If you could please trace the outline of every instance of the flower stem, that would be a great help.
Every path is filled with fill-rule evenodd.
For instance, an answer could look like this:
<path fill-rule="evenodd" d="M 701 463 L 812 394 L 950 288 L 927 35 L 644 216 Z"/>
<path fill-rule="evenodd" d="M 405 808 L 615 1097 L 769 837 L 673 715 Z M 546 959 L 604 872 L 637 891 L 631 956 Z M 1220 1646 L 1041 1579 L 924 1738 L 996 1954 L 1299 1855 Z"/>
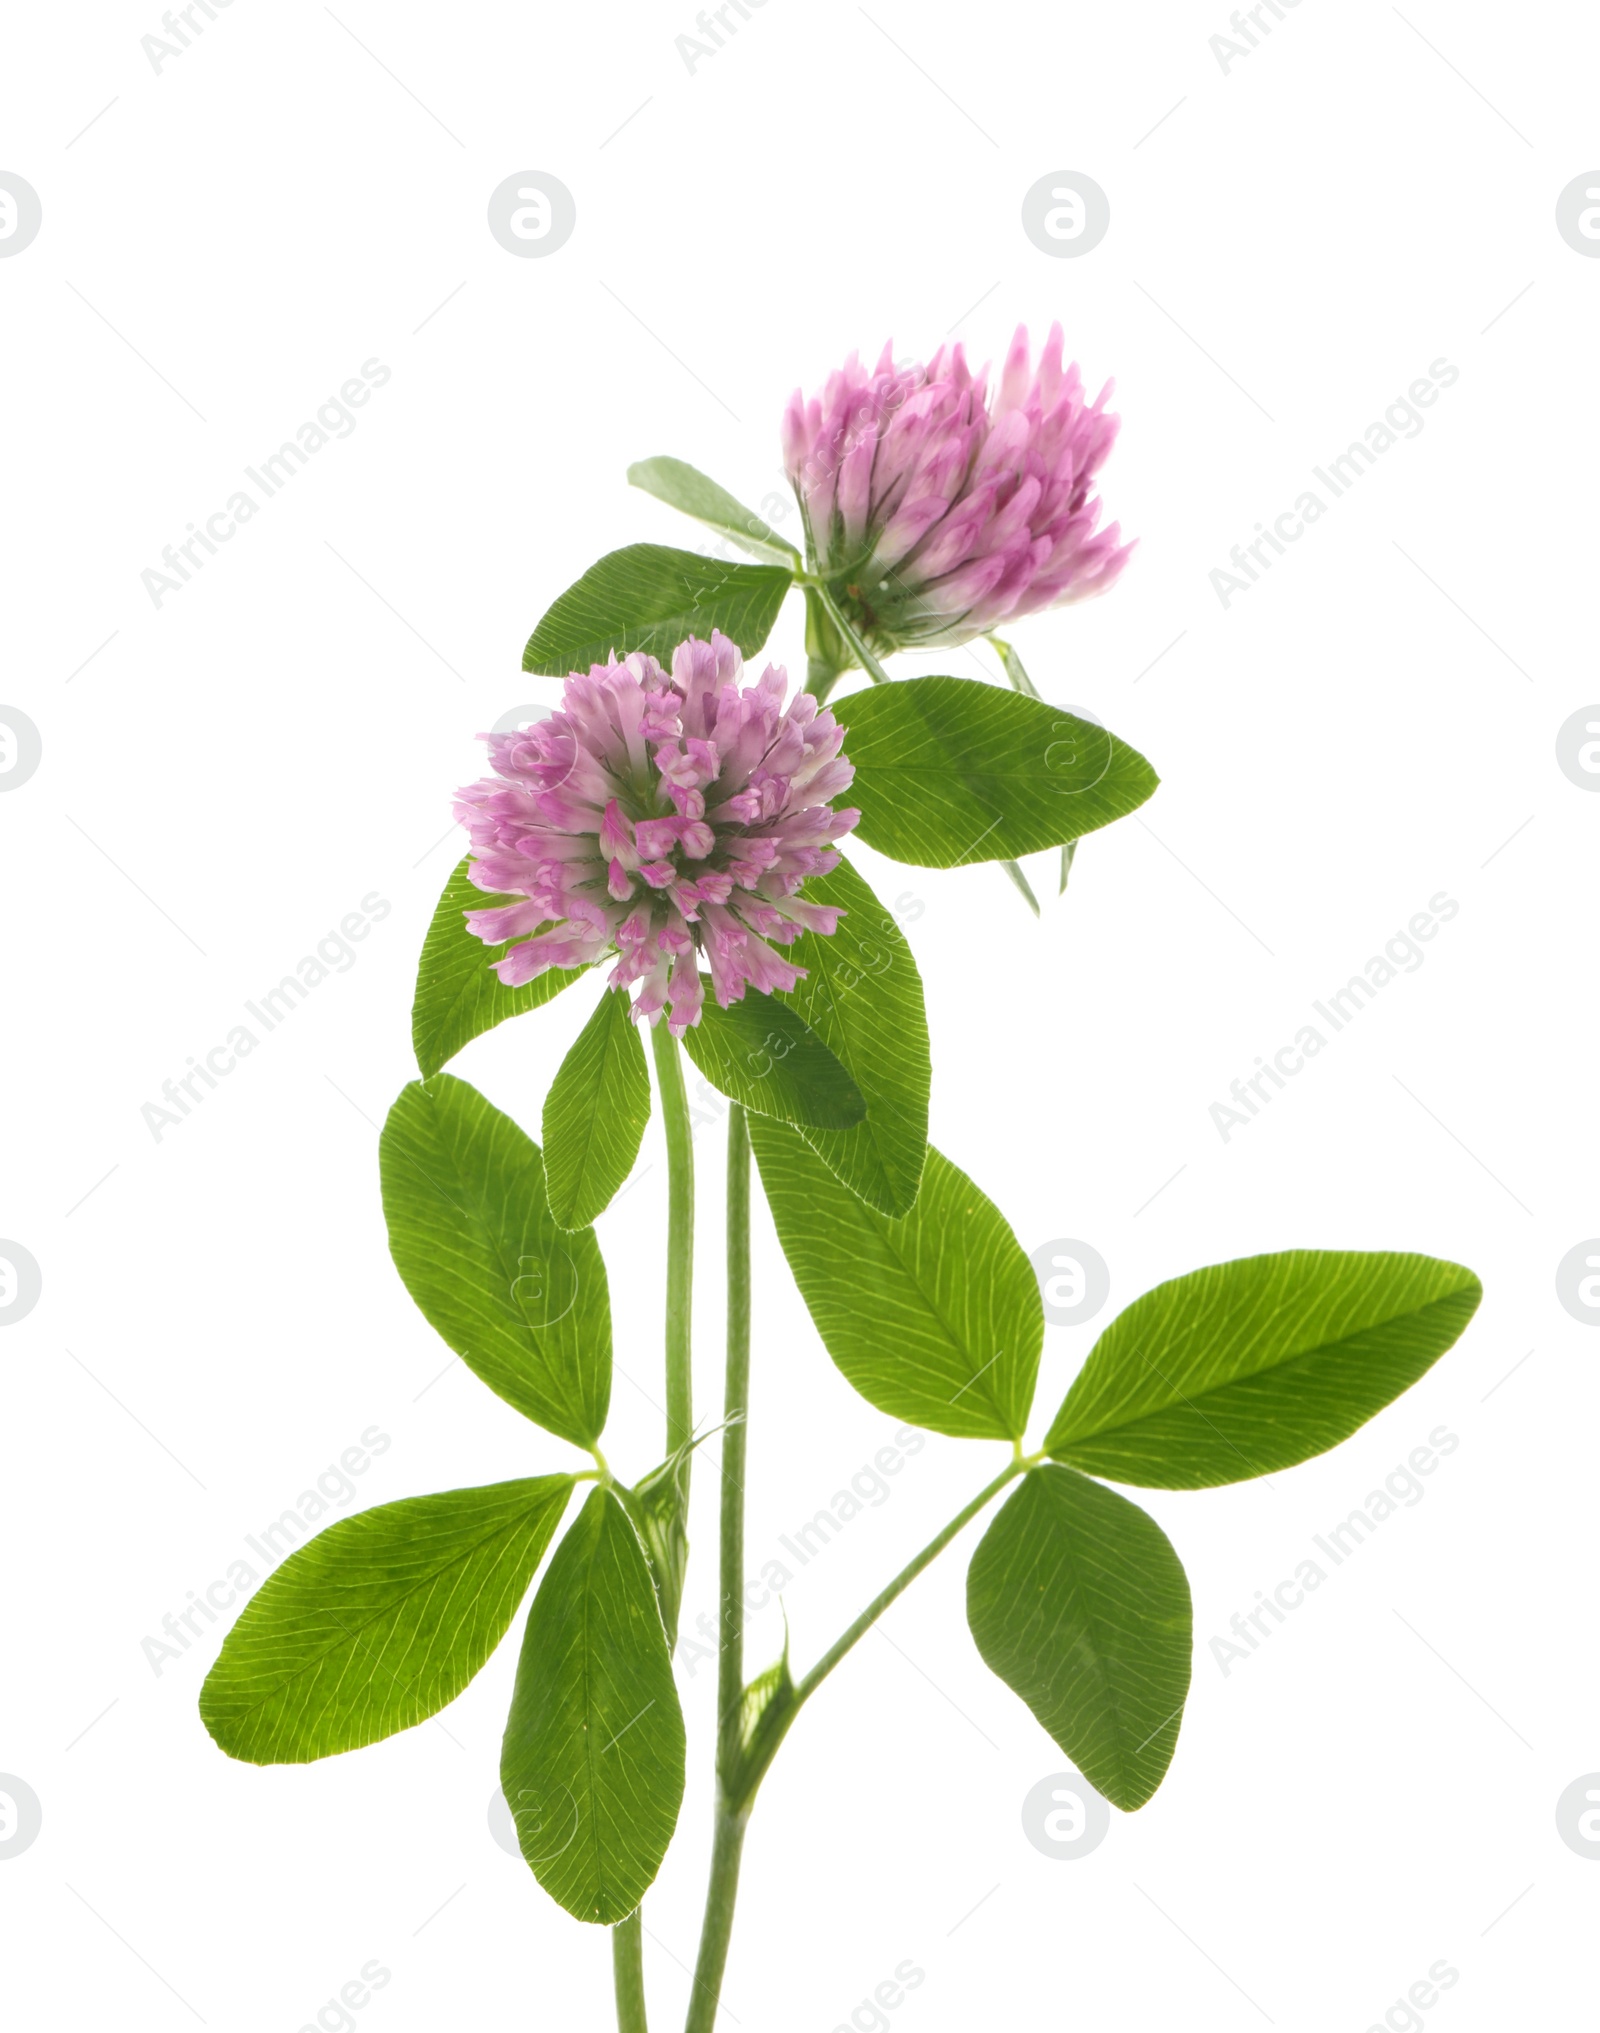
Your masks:
<path fill-rule="evenodd" d="M 721 1645 L 718 1670 L 719 1770 L 729 1769 L 725 1750 L 738 1748 L 743 1690 L 742 1642 L 743 1638 L 744 1488 L 746 1474 L 751 1308 L 750 1237 L 750 1144 L 744 1109 L 735 1102 L 730 1108 L 728 1128 L 726 1234 L 727 1269 L 726 1356 L 721 1474 L 720 1541 Z"/>
<path fill-rule="evenodd" d="M 732 1930 L 747 1809 L 733 1805 L 728 1788 L 742 1748 L 743 1664 L 744 1483 L 746 1474 L 751 1302 L 750 1255 L 750 1147 L 744 1109 L 735 1103 L 730 1110 L 727 1155 L 727 1328 L 720 1520 L 720 1643 L 718 1673 L 718 1736 L 713 1854 L 692 1998 L 686 2024 L 687 2033 L 704 2033 L 715 2021 Z"/>
<path fill-rule="evenodd" d="M 705 1913 L 691 1999 L 685 2023 L 685 2033 L 710 2033 L 715 2023 L 733 1923 L 741 1854 L 748 1809 L 735 1809 L 722 1798 L 720 1781 L 712 1860 Z"/>
<path fill-rule="evenodd" d="M 618 2033 L 648 2033 L 642 1962 L 642 1926 L 641 1911 L 636 1912 L 612 1930 L 614 1980 Z"/>
<path fill-rule="evenodd" d="M 683 1514 L 687 1511 L 690 1456 L 687 1450 L 693 1428 L 691 1350 L 694 1195 L 692 1133 L 680 1051 L 664 1020 L 652 1027 L 652 1042 L 668 1156 L 668 1215 L 665 1323 L 666 1448 L 668 1455 L 685 1448 L 679 1475 Z M 639 1910 L 613 1929 L 613 1975 L 619 2033 L 648 2033 L 642 1967 L 642 1916 Z"/>
<path fill-rule="evenodd" d="M 680 1050 L 663 1020 L 651 1032 L 667 1147 L 669 1209 L 668 1214 L 666 1312 L 666 1449 L 669 1454 L 689 1443 L 692 1434 L 691 1319 L 694 1218 L 692 1135 Z M 682 1480 L 686 1504 L 690 1463 L 685 1459 Z"/>

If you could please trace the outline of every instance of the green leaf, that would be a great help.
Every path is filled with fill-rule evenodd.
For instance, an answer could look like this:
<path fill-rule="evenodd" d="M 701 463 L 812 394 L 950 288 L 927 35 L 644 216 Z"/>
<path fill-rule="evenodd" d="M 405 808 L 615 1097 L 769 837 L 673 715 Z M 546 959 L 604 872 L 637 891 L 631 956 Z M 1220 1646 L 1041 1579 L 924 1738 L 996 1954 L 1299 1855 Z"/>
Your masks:
<path fill-rule="evenodd" d="M 718 484 L 686 462 L 667 456 L 659 456 L 630 465 L 626 476 L 631 484 L 724 534 L 751 555 L 763 561 L 798 568 L 801 563 L 800 552 L 753 511 L 746 508 Z"/>
<path fill-rule="evenodd" d="M 1299 1463 L 1338 1444 L 1419 1378 L 1462 1333 L 1482 1297 L 1478 1278 L 1457 1264 L 1413 1254 L 1296 1250 L 1221 1263 L 1164 1283 L 1133 1302 L 1102 1334 L 1058 1412 L 1045 1444 L 1054 1458 L 1125 1483 L 1162 1488 L 1201 1488 L 1236 1482 Z"/>
<path fill-rule="evenodd" d="M 1069 1470 L 1048 1467 L 1031 1472 L 994 1519 L 971 1560 L 967 1588 L 968 1622 L 985 1663 L 1025 1701 L 1043 1727 L 1090 1782 L 1116 1806 L 1133 1811 L 1153 1796 L 1172 1758 L 1190 1680 L 1192 1633 L 1190 1592 L 1181 1562 L 1157 1523 L 1126 1498 Z"/>
<path fill-rule="evenodd" d="M 1029 1412 L 1043 1339 L 1043 1312 L 1037 1279 L 1024 1252 L 999 1212 L 962 1172 L 930 1146 L 919 1198 L 910 1214 L 897 1220 L 837 1191 L 829 1172 L 797 1132 L 758 1116 L 749 1119 L 749 1133 L 780 1242 L 817 1330 L 837 1367 L 866 1399 L 893 1417 L 956 1437 L 1021 1438 Z"/>
<path fill-rule="evenodd" d="M 304 1762 L 361 1747 L 428 1719 L 460 1694 L 503 1637 L 565 1510 L 573 1479 L 557 1475 L 404 1499 L 338 1521 L 293 1554 L 265 1580 L 230 1632 L 200 1694 L 200 1712 L 210 1734 L 228 1755 L 259 1764 Z"/>
<path fill-rule="evenodd" d="M 931 1077 L 927 1026 L 921 979 L 909 947 L 896 922 L 853 866 L 843 859 L 830 874 L 806 878 L 806 901 L 839 906 L 845 911 L 833 936 L 804 933 L 787 954 L 807 975 L 780 1000 L 793 1007 L 845 1067 L 863 1096 L 867 1114 L 855 1128 L 833 1131 L 805 1127 L 806 1138 L 840 1180 L 855 1194 L 885 1214 L 904 1215 L 915 1202 L 923 1168 Z"/>
<path fill-rule="evenodd" d="M 442 1337 L 483 1381 L 524 1415 L 576 1445 L 591 1447 L 603 1431 L 611 1385 L 611 1317 L 605 1267 L 592 1231 L 562 1232 L 548 1210 L 540 1150 L 523 1131 L 466 1082 L 440 1075 L 404 1088 L 390 1111 L 380 1142 L 380 1173 L 391 1254 L 413 1300 Z"/>
<path fill-rule="evenodd" d="M 651 1109 L 649 1078 L 637 1027 L 630 1018 L 627 992 L 608 988 L 560 1067 L 546 1099 L 543 1114 L 544 1160 L 550 1210 L 562 1229 L 587 1228 L 606 1207 L 632 1171 Z"/>
<path fill-rule="evenodd" d="M 771 1763 L 799 1708 L 790 1665 L 787 1626 L 781 1658 L 745 1686 L 740 1706 L 738 1744 L 726 1776 L 726 1790 L 734 1800 L 748 1802 Z"/>
<path fill-rule="evenodd" d="M 433 915 L 421 952 L 412 1015 L 413 1046 L 419 1069 L 426 1078 L 433 1075 L 471 1040 L 509 1017 L 544 1004 L 589 970 L 550 970 L 516 989 L 503 986 L 491 966 L 509 947 L 490 947 L 466 929 L 464 911 L 512 904 L 522 899 L 482 891 L 468 879 L 469 856 L 453 870 Z"/>
<path fill-rule="evenodd" d="M 797 1124 L 823 1129 L 845 1129 L 861 1122 L 866 1112 L 865 1098 L 842 1063 L 788 1003 L 749 988 L 742 999 L 724 1010 L 708 995 L 698 1024 L 684 1032 L 683 1044 L 697 1068 L 715 1088 L 747 1108 Z"/>
<path fill-rule="evenodd" d="M 848 725 L 845 749 L 856 769 L 850 796 L 862 811 L 857 833 L 868 845 L 899 861 L 942 868 L 1016 857 L 1067 842 L 1131 812 L 1150 798 L 1159 781 L 1146 760 L 1106 730 L 1034 699 L 975 681 L 931 675 L 856 694 L 838 712 Z"/>
<path fill-rule="evenodd" d="M 731 563 L 660 546 L 639 543 L 606 555 L 560 596 L 538 624 L 524 651 L 523 670 L 557 676 L 637 650 L 669 661 L 672 650 L 689 635 L 707 639 L 718 628 L 749 657 L 763 646 L 794 576 L 788 568 Z"/>
<path fill-rule="evenodd" d="M 632 1487 L 617 1490 L 643 1545 L 654 1582 L 670 1652 L 675 1650 L 680 1608 L 688 1560 L 686 1470 L 694 1442 L 676 1450 Z"/>
<path fill-rule="evenodd" d="M 524 1856 L 544 1889 L 577 1919 L 612 1926 L 634 1913 L 660 1866 L 675 1827 L 685 1784 L 685 1731 L 654 1586 L 636 1531 L 615 1495 L 596 1488 L 556 1553 L 530 1610 L 503 1747 L 501 1774 Z"/>

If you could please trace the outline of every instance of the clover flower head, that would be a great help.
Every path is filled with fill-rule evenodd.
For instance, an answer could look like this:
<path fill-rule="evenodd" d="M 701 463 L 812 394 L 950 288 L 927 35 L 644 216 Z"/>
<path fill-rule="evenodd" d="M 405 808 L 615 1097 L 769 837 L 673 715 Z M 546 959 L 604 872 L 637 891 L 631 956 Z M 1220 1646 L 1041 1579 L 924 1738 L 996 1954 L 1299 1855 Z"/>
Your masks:
<path fill-rule="evenodd" d="M 620 990 L 638 984 L 633 1016 L 666 1021 L 675 1037 L 699 1021 L 704 1000 L 703 959 L 717 1003 L 724 1009 L 754 988 L 787 991 L 806 973 L 778 952 L 806 931 L 832 935 L 841 912 L 798 895 L 806 878 L 833 870 L 840 858 L 831 844 L 850 831 L 860 814 L 831 806 L 854 776 L 836 719 L 805 692 L 785 705 L 786 673 L 771 665 L 746 685 L 738 646 L 718 632 L 678 645 L 668 674 L 652 655 L 635 653 L 566 677 L 560 710 L 520 732 L 486 735 L 494 775 L 461 790 L 454 809 L 472 839 L 471 879 L 481 889 L 522 900 L 467 913 L 468 928 L 490 945 L 514 942 L 492 965 L 509 987 L 554 968 L 582 967 L 616 955 L 608 980 Z"/>
<path fill-rule="evenodd" d="M 853 354 L 810 401 L 796 391 L 783 418 L 783 459 L 801 505 L 813 558 L 851 620 L 875 650 L 962 643 L 1027 614 L 1106 590 L 1122 571 L 1133 545 L 1119 545 L 1119 525 L 1097 530 L 1102 505 L 1090 490 L 1115 441 L 1121 420 L 1104 412 L 1112 382 L 1089 404 L 1076 363 L 1062 368 L 1063 334 L 1057 323 L 1032 369 L 1027 331 L 1019 326 L 995 389 L 988 390 L 989 367 L 973 375 L 960 344 L 940 350 L 927 365 L 896 366 L 888 345 L 871 371 Z"/>

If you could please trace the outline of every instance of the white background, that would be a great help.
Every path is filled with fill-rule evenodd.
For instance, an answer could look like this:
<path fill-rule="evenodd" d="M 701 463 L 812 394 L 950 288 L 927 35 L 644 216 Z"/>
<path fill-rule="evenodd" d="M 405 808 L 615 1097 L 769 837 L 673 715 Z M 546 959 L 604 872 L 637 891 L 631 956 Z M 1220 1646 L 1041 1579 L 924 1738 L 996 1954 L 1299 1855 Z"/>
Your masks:
<path fill-rule="evenodd" d="M 518 675 L 530 625 L 592 558 L 628 540 L 698 541 L 622 478 L 631 458 L 674 452 L 755 503 L 777 486 L 780 405 L 857 345 L 922 357 L 953 332 L 981 359 L 1058 316 L 1091 384 L 1114 373 L 1125 426 L 1103 492 L 1140 550 L 1112 596 L 1017 631 L 1047 697 L 1088 707 L 1153 758 L 1165 781 L 1147 811 L 1085 844 L 1068 894 L 1034 923 L 999 874 L 859 865 L 908 914 L 934 1035 L 933 1137 L 1000 1203 L 1025 1246 L 1082 1237 L 1111 1265 L 1111 1306 L 1202 1262 L 1297 1244 L 1418 1248 L 1473 1265 L 1488 1293 L 1468 1336 L 1420 1385 L 1337 1452 L 1263 1485 L 1148 1497 L 1195 1590 L 1196 1678 L 1173 1768 L 1156 1800 L 1080 1863 L 1042 1857 L 1022 1835 L 1022 1796 L 1066 1761 L 976 1655 L 962 1616 L 963 1544 L 901 1602 L 803 1717 L 758 1801 L 722 2024 L 770 2033 L 831 2033 L 907 1957 L 926 1978 L 888 2018 L 909 2033 L 1021 2024 L 1363 2033 L 1442 1957 L 1460 1976 L 1422 2018 L 1447 2033 L 1541 2025 L 1586 2009 L 1597 1868 L 1558 1839 L 1556 1797 L 1599 1763 L 1591 1594 L 1598 1336 L 1557 1303 L 1556 1262 L 1596 1231 L 1592 851 L 1600 804 L 1557 770 L 1556 729 L 1600 696 L 1593 646 L 1596 264 L 1557 236 L 1556 195 L 1600 158 L 1592 108 L 1600 28 L 1587 10 L 1305 0 L 1224 73 L 1221 3 L 972 11 L 771 0 L 690 75 L 688 5 L 469 9 L 237 0 L 157 75 L 141 48 L 153 4 L 20 10 L 8 24 L 0 161 L 41 193 L 43 232 L 1 270 L 4 644 L 0 697 L 42 730 L 39 772 L 2 799 L 9 1045 L 1 1231 L 39 1258 L 44 1297 L 0 1339 L 5 1666 L 0 1762 L 43 1801 L 39 1840 L 0 1866 L 5 1993 L 19 2025 L 295 2032 L 373 1957 L 393 1975 L 356 2018 L 364 2030 L 609 2025 L 609 1942 L 564 1917 L 487 1830 L 517 1632 L 442 1723 L 320 1766 L 261 1771 L 224 1760 L 194 1708 L 221 1626 L 155 1674 L 140 1647 L 370 1424 L 392 1437 L 359 1503 L 563 1466 L 562 1447 L 444 1359 L 388 1263 L 376 1184 L 376 1125 L 407 1078 L 413 960 L 450 864 L 449 793 L 479 769 L 478 729 L 555 686 Z M 760 1218 L 749 1545 L 762 1559 L 892 1434 L 827 1362 Z M 1001 1462 L 1001 1449 L 936 1439 L 786 1594 L 799 1667 Z M 601 1224 L 619 1330 L 610 1457 L 635 1474 L 657 1457 L 663 1155 L 653 1126 L 636 1183 Z M 1441 889 L 1461 905 L 1425 956 L 1227 1143 L 1207 1112 Z M 158 610 L 139 578 L 370 358 L 393 370 L 357 422 Z M 393 907 L 339 973 L 159 1143 L 139 1112 L 371 891 Z M 1441 1422 L 1461 1443 L 1400 1514 L 1227 1676 L 1209 1645 Z M 1207 577 L 1441 357 L 1460 380 L 1260 583 L 1224 610 Z M 681 2021 L 709 1836 L 711 1669 L 679 1669 L 693 1746 L 681 1832 L 645 1911 L 655 2021 Z M 473 1045 L 455 1067 L 528 1124 L 592 997 L 588 988 Z M 552 258 L 516 260 L 485 229 L 489 190 L 524 168 L 558 175 L 576 195 L 577 232 Z M 1090 256 L 1055 260 L 1022 235 L 1022 193 L 1061 168 L 1105 186 L 1112 230 Z M 717 1405 L 720 1129 L 700 1135 L 699 1409 Z M 714 1605 L 714 1472 L 698 1488 L 686 1624 Z M 1038 1431 L 1093 1340 L 1094 1324 L 1048 1333 Z M 751 1632 L 752 1671 L 781 1639 L 770 1609 Z M 772 651 L 799 660 L 798 601 Z"/>

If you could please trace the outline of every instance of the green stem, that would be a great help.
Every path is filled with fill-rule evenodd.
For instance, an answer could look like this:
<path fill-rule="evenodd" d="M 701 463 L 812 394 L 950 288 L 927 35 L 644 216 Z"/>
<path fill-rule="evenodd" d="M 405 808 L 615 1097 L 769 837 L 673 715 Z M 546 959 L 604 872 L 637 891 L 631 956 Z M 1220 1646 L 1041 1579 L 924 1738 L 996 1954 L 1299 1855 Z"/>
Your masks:
<path fill-rule="evenodd" d="M 750 1310 L 748 1133 L 741 1108 L 734 1106 L 730 1120 L 728 1164 L 728 1325 L 721 1528 L 721 1646 L 718 1677 L 719 1727 L 714 1841 L 704 1918 L 685 2033 L 713 2033 L 732 1932 L 745 1830 L 757 1787 L 800 1707 L 885 1611 L 999 1491 L 1034 1464 L 1017 1446 L 1012 1460 L 892 1579 L 792 1691 L 779 1725 L 754 1758 L 744 1742 L 742 1664 L 743 1608 L 743 1489 L 746 1467 Z"/>
<path fill-rule="evenodd" d="M 877 1620 L 1000 1490 L 1024 1471 L 1027 1465 L 1020 1453 L 931 1540 L 876 1597 L 796 1686 L 789 1720 Z"/>
<path fill-rule="evenodd" d="M 681 1448 L 687 1450 L 693 1427 L 691 1356 L 691 1329 L 694 1205 L 692 1131 L 680 1052 L 664 1021 L 652 1027 L 652 1041 L 668 1156 L 667 1280 L 665 1314 L 666 1449 L 669 1456 Z M 642 1917 L 639 1911 L 613 1929 L 613 1973 L 619 2033 L 647 2033 L 642 1963 Z M 679 1473 L 684 1513 L 687 1509 L 690 1455 L 685 1451 Z"/>
<path fill-rule="evenodd" d="M 642 1962 L 642 1913 L 636 1909 L 635 1914 L 612 1929 L 614 1980 L 618 2033 L 648 2033 Z"/>
<path fill-rule="evenodd" d="M 718 1666 L 719 1771 L 726 1773 L 739 1746 L 743 1692 L 744 1483 L 746 1478 L 751 1309 L 750 1235 L 750 1144 L 744 1108 L 736 1103 L 730 1106 L 728 1129 L 726 1235 L 727 1268 L 726 1355 L 721 1476 L 720 1537 L 721 1646 Z"/>
<path fill-rule="evenodd" d="M 746 1473 L 751 1301 L 750 1252 L 750 1147 L 744 1109 L 735 1103 L 730 1109 L 727 1156 L 727 1330 L 720 1522 L 720 1643 L 718 1673 L 718 1743 L 713 1854 L 692 1998 L 686 2023 L 687 2033 L 704 2033 L 715 2021 L 733 1924 L 747 1805 L 741 1808 L 730 1800 L 730 1782 L 742 1751 L 743 1647 L 744 1486 Z"/>
<path fill-rule="evenodd" d="M 652 1027 L 652 1040 L 667 1145 L 669 1209 L 667 1242 L 666 1333 L 666 1449 L 669 1454 L 687 1445 L 692 1436 L 691 1311 L 694 1226 L 692 1132 L 680 1052 L 664 1021 Z M 683 1469 L 684 1500 L 687 1504 L 689 1465 L 686 1458 Z"/>
<path fill-rule="evenodd" d="M 691 1999 L 685 2023 L 685 2033 L 710 2033 L 715 2023 L 733 1923 L 741 1854 L 749 1808 L 735 1809 L 722 1800 L 720 1786 L 708 1894 Z"/>

